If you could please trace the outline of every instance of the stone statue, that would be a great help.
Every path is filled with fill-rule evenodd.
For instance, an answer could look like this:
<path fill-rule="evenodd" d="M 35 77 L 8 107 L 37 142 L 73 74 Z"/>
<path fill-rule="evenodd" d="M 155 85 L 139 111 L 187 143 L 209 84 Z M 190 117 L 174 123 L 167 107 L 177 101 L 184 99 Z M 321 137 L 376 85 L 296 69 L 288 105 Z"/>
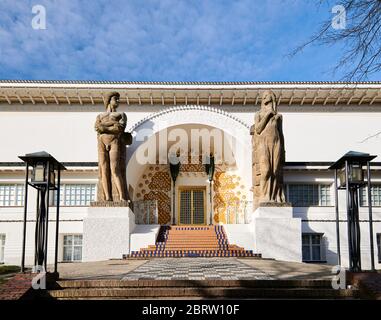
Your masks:
<path fill-rule="evenodd" d="M 277 107 L 275 94 L 271 91 L 265 91 L 262 96 L 261 109 L 255 115 L 255 122 L 251 129 L 252 138 L 253 174 L 253 185 L 254 201 L 253 200 L 254 211 L 261 203 L 265 205 L 285 203 L 283 187 L 283 168 L 285 160 L 284 138 L 282 128 L 282 117 L 277 111 Z"/>
<path fill-rule="evenodd" d="M 128 202 L 128 197 L 126 177 L 126 145 L 131 143 L 130 139 L 131 137 L 130 133 L 124 132 L 127 122 L 127 117 L 125 113 L 117 111 L 120 96 L 118 92 L 110 92 L 106 98 L 105 102 L 106 112 L 99 114 L 96 119 L 95 128 L 97 132 L 98 150 L 98 158 L 99 176 L 97 202 L 109 201 L 120 202 Z"/>

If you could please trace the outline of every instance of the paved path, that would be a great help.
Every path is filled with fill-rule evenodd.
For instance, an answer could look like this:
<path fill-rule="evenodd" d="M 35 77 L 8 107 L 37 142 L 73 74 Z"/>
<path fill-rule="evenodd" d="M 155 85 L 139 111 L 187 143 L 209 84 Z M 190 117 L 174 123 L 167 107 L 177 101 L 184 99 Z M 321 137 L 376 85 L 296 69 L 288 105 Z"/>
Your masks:
<path fill-rule="evenodd" d="M 142 277 L 147 270 L 157 275 L 161 272 L 163 277 L 172 277 L 171 271 L 178 278 L 186 274 L 193 277 L 198 276 L 210 276 L 212 275 L 228 277 L 246 276 L 246 270 L 250 276 L 257 277 L 265 275 L 277 279 L 332 279 L 332 266 L 321 264 L 311 264 L 279 261 L 262 259 L 213 258 L 198 258 L 163 258 L 147 260 L 112 260 L 97 262 L 67 263 L 60 263 L 58 267 L 61 279 L 121 279 L 127 277 Z"/>
<path fill-rule="evenodd" d="M 109 261 L 90 262 L 68 263 L 60 263 L 58 267 L 59 274 L 61 279 L 120 279 L 124 276 L 129 272 L 139 266 L 148 261 L 146 260 L 107 260 Z"/>
<path fill-rule="evenodd" d="M 325 264 L 302 263 L 292 262 L 279 261 L 263 259 L 238 259 L 239 261 L 245 264 L 255 268 L 264 272 L 274 278 L 279 279 L 292 279 L 296 280 L 309 279 L 332 279 L 333 275 L 332 270 L 333 266 Z"/>
<path fill-rule="evenodd" d="M 235 258 L 157 258 L 149 261 L 130 272 L 121 279 L 126 280 L 140 280 L 138 279 L 157 280 L 237 280 L 260 279 L 266 280 L 272 278 L 265 273 L 257 269 L 246 264 L 242 263 Z"/>

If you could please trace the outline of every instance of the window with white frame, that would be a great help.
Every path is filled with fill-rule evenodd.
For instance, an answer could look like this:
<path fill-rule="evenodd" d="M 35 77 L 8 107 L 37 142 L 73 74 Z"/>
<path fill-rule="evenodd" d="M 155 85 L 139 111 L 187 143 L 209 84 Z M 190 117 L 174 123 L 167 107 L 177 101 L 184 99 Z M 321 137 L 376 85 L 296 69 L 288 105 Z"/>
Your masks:
<path fill-rule="evenodd" d="M 325 261 L 323 234 L 315 233 L 303 233 L 302 236 L 302 260 L 305 262 L 319 262 Z"/>
<path fill-rule="evenodd" d="M 81 261 L 82 259 L 82 235 L 80 234 L 72 234 L 70 235 L 64 235 L 63 242 L 63 261 L 68 262 Z"/>
<path fill-rule="evenodd" d="M 90 205 L 90 202 L 95 200 L 95 196 L 96 186 L 95 184 L 62 184 L 60 190 L 60 206 L 86 206 Z M 54 193 L 53 199 L 53 204 L 57 203 L 56 202 L 56 193 Z"/>
<path fill-rule="evenodd" d="M 371 196 L 372 206 L 381 206 L 381 184 L 372 184 L 371 189 Z M 360 205 L 363 206 L 368 206 L 368 188 L 366 187 L 362 187 L 364 188 L 360 188 Z"/>
<path fill-rule="evenodd" d="M 5 241 L 6 235 L 4 234 L 0 234 L 0 263 L 4 263 L 4 259 L 5 245 Z"/>
<path fill-rule="evenodd" d="M 0 184 L 0 206 L 6 206 L 4 207 L 13 206 L 23 206 L 24 202 L 24 184 Z"/>
<path fill-rule="evenodd" d="M 288 184 L 286 188 L 286 193 L 287 201 L 291 203 L 296 207 L 322 206 L 331 206 L 331 185 L 327 184 Z"/>
<path fill-rule="evenodd" d="M 380 264 L 381 262 L 381 233 L 377 234 L 377 238 L 378 254 L 378 260 Z"/>

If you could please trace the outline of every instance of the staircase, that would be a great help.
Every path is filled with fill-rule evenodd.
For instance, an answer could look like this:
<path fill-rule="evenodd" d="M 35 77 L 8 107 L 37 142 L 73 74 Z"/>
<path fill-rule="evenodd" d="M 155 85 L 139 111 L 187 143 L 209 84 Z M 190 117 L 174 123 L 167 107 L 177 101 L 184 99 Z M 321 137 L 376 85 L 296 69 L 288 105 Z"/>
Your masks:
<path fill-rule="evenodd" d="M 253 253 L 253 250 L 248 250 L 233 244 L 229 244 L 223 226 L 217 225 L 213 226 L 161 226 L 155 245 L 151 245 L 147 248 L 140 249 L 140 251 L 133 251 L 128 255 L 123 255 L 123 259 L 130 258 L 166 257 L 248 257 L 261 258 L 260 254 Z"/>
<path fill-rule="evenodd" d="M 211 280 L 173 280 L 169 281 L 165 280 L 63 280 L 57 282 L 54 288 L 47 290 L 41 298 L 50 299 L 70 300 L 77 299 L 153 299 L 183 298 L 190 299 L 209 298 L 220 299 L 224 298 L 255 299 L 356 299 L 360 298 L 360 292 L 356 289 L 348 289 L 336 290 L 332 289 L 331 280 Z"/>

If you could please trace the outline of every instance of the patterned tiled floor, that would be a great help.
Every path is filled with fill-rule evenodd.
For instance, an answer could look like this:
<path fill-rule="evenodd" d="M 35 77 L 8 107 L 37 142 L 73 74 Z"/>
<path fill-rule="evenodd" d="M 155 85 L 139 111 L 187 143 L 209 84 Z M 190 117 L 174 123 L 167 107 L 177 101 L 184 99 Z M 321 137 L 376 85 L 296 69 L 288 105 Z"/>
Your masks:
<path fill-rule="evenodd" d="M 270 276 L 261 271 L 242 263 L 234 258 L 159 258 L 150 260 L 146 263 L 140 266 L 126 275 L 122 280 L 136 280 L 140 279 L 155 280 L 238 280 L 261 279 L 272 279 Z"/>

